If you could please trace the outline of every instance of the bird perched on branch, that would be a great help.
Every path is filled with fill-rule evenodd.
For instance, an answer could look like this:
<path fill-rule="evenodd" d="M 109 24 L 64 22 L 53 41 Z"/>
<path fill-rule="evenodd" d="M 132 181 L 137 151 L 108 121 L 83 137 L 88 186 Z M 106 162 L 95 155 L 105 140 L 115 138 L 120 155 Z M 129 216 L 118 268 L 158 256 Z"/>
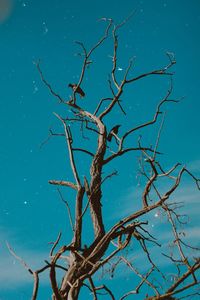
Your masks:
<path fill-rule="evenodd" d="M 117 125 L 113 127 L 109 133 L 107 137 L 107 139 L 110 143 L 111 141 L 113 136 L 117 135 L 119 130 L 119 127 L 122 125 Z"/>
<path fill-rule="evenodd" d="M 80 88 L 81 87 L 74 83 L 70 83 L 69 82 L 68 87 L 71 87 L 75 93 L 78 93 L 81 97 L 81 98 L 85 96 L 85 95 L 84 91 Z"/>

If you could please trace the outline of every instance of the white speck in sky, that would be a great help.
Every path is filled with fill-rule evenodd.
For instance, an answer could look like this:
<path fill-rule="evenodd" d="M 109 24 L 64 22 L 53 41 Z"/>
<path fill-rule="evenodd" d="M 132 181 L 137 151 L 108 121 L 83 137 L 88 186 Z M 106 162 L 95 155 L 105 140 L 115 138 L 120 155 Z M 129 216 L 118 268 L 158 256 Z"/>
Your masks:
<path fill-rule="evenodd" d="M 47 34 L 49 30 L 46 24 L 46 22 L 44 22 L 42 23 L 43 27 L 43 34 L 46 35 Z"/>
<path fill-rule="evenodd" d="M 35 81 L 33 81 L 33 94 L 37 93 L 39 89 L 38 88 Z"/>
<path fill-rule="evenodd" d="M 24 201 L 24 203 L 26 206 L 28 202 L 26 201 Z"/>
<path fill-rule="evenodd" d="M 154 215 L 156 218 L 159 217 L 159 213 L 157 211 Z"/>
<path fill-rule="evenodd" d="M 120 67 L 119 66 L 117 70 L 119 71 L 123 71 L 124 70 Z"/>
<path fill-rule="evenodd" d="M 27 180 L 27 178 L 24 178 L 23 181 L 26 182 Z"/>
<path fill-rule="evenodd" d="M 38 87 L 34 87 L 34 92 L 33 93 L 39 92 L 38 91 Z"/>
<path fill-rule="evenodd" d="M 24 2 L 22 2 L 22 7 L 26 7 L 28 5 Z"/>
<path fill-rule="evenodd" d="M 24 96 L 22 95 L 19 97 L 21 98 L 19 102 L 21 105 L 23 102 L 23 100 Z"/>

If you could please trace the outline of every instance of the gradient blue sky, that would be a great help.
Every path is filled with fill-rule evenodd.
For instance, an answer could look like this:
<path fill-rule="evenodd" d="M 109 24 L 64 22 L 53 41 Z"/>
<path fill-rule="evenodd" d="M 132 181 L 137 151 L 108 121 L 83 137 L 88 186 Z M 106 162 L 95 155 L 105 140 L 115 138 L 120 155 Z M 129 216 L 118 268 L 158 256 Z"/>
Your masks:
<path fill-rule="evenodd" d="M 63 97 L 70 95 L 66 84 L 76 81 L 80 71 L 80 58 L 74 55 L 78 50 L 74 40 L 80 40 L 90 47 L 103 32 L 104 24 L 96 21 L 102 17 L 110 17 L 119 22 L 132 11 L 136 9 L 135 17 L 120 31 L 119 64 L 119 77 L 126 66 L 129 58 L 135 55 L 135 65 L 132 75 L 163 66 L 168 62 L 164 52 L 170 51 L 175 53 L 177 64 L 174 68 L 176 74 L 174 78 L 174 98 L 185 98 L 177 105 L 167 105 L 167 116 L 160 144 L 160 150 L 165 153 L 165 165 L 169 166 L 177 161 L 187 164 L 195 173 L 199 175 L 200 159 L 199 120 L 200 103 L 199 96 L 200 79 L 199 75 L 200 65 L 200 2 L 196 0 L 147 0 L 141 1 L 127 0 L 121 1 L 115 0 L 39 1 L 0 0 L 0 110 L 1 114 L 0 131 L 1 140 L 0 155 L 0 268 L 5 271 L 0 274 L 0 300 L 23 299 L 30 299 L 31 278 L 15 260 L 9 256 L 5 247 L 5 240 L 9 241 L 18 254 L 22 256 L 32 266 L 40 266 L 44 258 L 48 257 L 48 242 L 54 240 L 60 230 L 64 230 L 68 242 L 70 235 L 70 229 L 65 211 L 55 189 L 47 184 L 49 179 L 66 179 L 71 177 L 67 162 L 64 144 L 60 139 L 52 140 L 40 149 L 40 144 L 47 138 L 49 126 L 57 126 L 57 121 L 51 112 L 65 113 L 42 84 L 35 66 L 33 62 L 40 58 L 45 76 Z M 135 125 L 152 117 L 156 103 L 165 95 L 169 83 L 167 79 L 152 78 L 127 89 L 124 107 L 129 113 L 130 119 Z M 137 168 L 135 162 L 124 164 L 122 159 L 117 162 L 122 177 L 113 180 L 112 184 L 116 187 L 115 191 L 110 189 L 109 183 L 106 184 L 105 211 L 111 224 L 120 215 L 126 215 L 130 210 L 130 199 L 138 198 L 140 186 L 135 192 Z M 88 96 L 86 105 L 87 109 L 95 107 L 94 98 L 102 97 L 108 90 L 105 85 L 110 64 L 111 44 L 109 39 L 107 43 L 94 57 L 96 68 L 89 69 L 83 86 Z M 188 234 L 197 240 L 198 234 L 196 221 L 198 216 L 197 200 L 199 197 L 190 181 L 185 180 L 179 198 L 193 203 L 187 208 L 193 216 Z M 39 299 L 47 299 L 50 294 L 44 277 Z M 125 122 L 123 117 L 116 112 L 107 126 L 111 126 L 117 122 Z M 156 142 L 151 131 L 144 137 L 151 143 Z M 156 219 L 153 225 L 158 229 L 161 221 Z M 83 156 L 79 162 L 84 174 Z M 127 274 L 127 288 L 131 288 L 131 283 Z M 123 189 L 118 189 L 121 178 Z M 128 126 L 127 122 L 121 130 L 125 130 Z M 113 212 L 113 198 L 116 208 Z M 128 156 L 134 160 L 137 156 Z M 7 2 L 7 11 L 4 7 Z M 127 170 L 129 175 L 125 177 Z M 121 293 L 120 287 L 117 293 Z"/>

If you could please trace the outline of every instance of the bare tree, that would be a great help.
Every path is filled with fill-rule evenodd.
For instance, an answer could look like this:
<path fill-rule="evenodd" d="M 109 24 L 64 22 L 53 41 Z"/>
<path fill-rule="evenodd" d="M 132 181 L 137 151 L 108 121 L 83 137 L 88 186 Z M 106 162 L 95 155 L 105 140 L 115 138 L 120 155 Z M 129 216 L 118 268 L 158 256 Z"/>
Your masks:
<path fill-rule="evenodd" d="M 36 65 L 43 82 L 50 92 L 64 107 L 68 107 L 72 117 L 66 116 L 66 109 L 63 116 L 53 113 L 63 127 L 63 132 L 55 132 L 52 128 L 48 137 L 59 136 L 65 138 L 74 181 L 56 180 L 50 180 L 49 183 L 58 187 L 59 196 L 66 206 L 72 230 L 72 236 L 71 243 L 60 245 L 61 232 L 59 234 L 50 251 L 50 258 L 40 270 L 33 271 L 22 259 L 18 257 L 34 278 L 34 286 L 32 300 L 37 299 L 40 273 L 49 270 L 50 282 L 53 293 L 52 299 L 61 300 L 67 299 L 72 300 L 78 299 L 82 288 L 86 288 L 93 299 L 98 299 L 106 295 L 112 299 L 125 299 L 131 296 L 136 299 L 143 289 L 149 288 L 145 299 L 182 299 L 194 295 L 200 295 L 198 291 L 199 277 L 200 260 L 198 256 L 199 249 L 184 241 L 184 236 L 180 235 L 179 226 L 183 223 L 178 210 L 180 203 L 170 201 L 171 197 L 180 185 L 183 175 L 190 176 L 199 190 L 199 180 L 185 167 L 177 163 L 166 171 L 160 161 L 161 154 L 158 150 L 161 131 L 164 118 L 163 110 L 166 104 L 179 102 L 172 98 L 173 84 L 172 80 L 173 74 L 171 70 L 176 62 L 173 53 L 167 53 L 168 64 L 161 68 L 134 76 L 130 75 L 133 62 L 133 58 L 130 60 L 121 80 L 117 77 L 118 59 L 118 31 L 126 23 L 128 19 L 117 25 L 110 19 L 102 19 L 107 25 L 103 35 L 92 48 L 88 51 L 82 42 L 77 42 L 81 49 L 83 62 L 78 82 L 68 84 L 72 89 L 71 97 L 67 100 L 62 98 L 45 78 L 39 61 Z M 140 173 L 145 182 L 140 204 L 140 209 L 134 209 L 125 217 L 120 219 L 110 228 L 106 230 L 106 216 L 102 214 L 103 186 L 104 182 L 118 174 L 116 170 L 105 175 L 103 169 L 120 157 L 124 158 L 129 151 L 140 155 L 139 165 Z M 170 78 L 170 85 L 166 94 L 158 104 L 151 119 L 134 126 L 129 123 L 129 129 L 121 135 L 118 126 L 112 116 L 114 108 L 119 109 L 126 121 L 126 114 L 122 100 L 126 87 L 146 77 L 155 75 Z M 108 38 L 112 38 L 113 44 L 112 65 L 107 83 L 110 90 L 110 96 L 98 100 L 96 110 L 92 112 L 80 106 L 80 97 L 85 97 L 84 105 L 87 106 L 87 91 L 83 91 L 81 87 L 89 64 L 93 66 L 92 57 L 97 49 L 101 48 Z M 158 263 L 152 257 L 152 251 L 148 246 L 152 244 L 159 249 L 161 245 L 158 236 L 154 237 L 148 224 L 152 211 L 159 209 L 166 218 L 171 227 L 172 239 L 168 242 L 173 244 L 174 250 L 160 254 L 166 257 L 176 270 L 173 281 L 166 287 L 167 277 L 160 268 Z M 102 285 L 96 285 L 94 275 L 101 270 L 108 270 L 112 275 L 120 269 L 127 267 L 137 279 L 133 281 L 135 285 L 131 291 L 126 291 L 124 295 L 118 295 L 102 282 Z M 124 251 L 132 246 L 132 250 L 138 242 L 143 256 L 149 262 L 149 268 L 144 272 L 134 265 L 136 260 L 132 261 L 129 252 Z M 140 134 L 141 130 L 147 129 L 157 123 L 162 119 L 155 146 L 145 145 Z M 90 245 L 84 246 L 83 226 L 88 223 L 83 220 L 88 217 L 88 213 L 91 218 L 94 233 L 94 237 Z M 78 155 L 79 151 L 90 158 L 90 175 L 80 176 Z M 75 191 L 74 212 L 70 209 L 68 202 L 64 199 L 61 188 L 68 188 Z M 134 135 L 138 137 L 135 144 L 128 147 L 127 138 Z M 58 268 L 63 271 L 63 277 L 61 283 L 58 282 L 57 273 Z M 80 130 L 74 133 L 71 124 L 79 124 Z M 79 135 L 80 146 L 75 145 L 74 134 Z M 69 266 L 63 266 L 62 261 L 63 256 L 67 261 Z M 95 152 L 91 151 L 90 143 L 97 146 Z M 188 255 L 188 249 L 195 251 L 195 256 Z M 113 128 L 108 132 L 108 121 L 113 124 Z M 160 188 L 160 183 L 164 181 L 168 183 Z M 86 144 L 89 136 L 88 148 L 81 145 Z M 17 257 L 9 245 L 10 252 Z"/>

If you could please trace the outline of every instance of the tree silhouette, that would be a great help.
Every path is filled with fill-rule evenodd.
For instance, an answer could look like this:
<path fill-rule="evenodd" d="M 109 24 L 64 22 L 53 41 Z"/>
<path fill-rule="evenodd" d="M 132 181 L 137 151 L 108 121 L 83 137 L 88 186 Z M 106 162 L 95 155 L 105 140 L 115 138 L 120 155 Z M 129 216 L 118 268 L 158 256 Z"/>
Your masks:
<path fill-rule="evenodd" d="M 82 288 L 88 289 L 88 294 L 84 299 L 98 299 L 106 295 L 111 299 L 124 299 L 136 295 L 148 290 L 144 299 L 181 299 L 194 295 L 199 295 L 197 288 L 199 281 L 200 260 L 198 254 L 199 249 L 184 241 L 184 235 L 180 234 L 179 227 L 183 222 L 178 211 L 179 203 L 171 201 L 171 197 L 180 185 L 183 175 L 189 175 L 200 190 L 199 181 L 187 168 L 178 163 L 166 170 L 160 161 L 161 154 L 158 149 L 163 120 L 165 115 L 163 110 L 167 103 L 178 103 L 172 98 L 173 84 L 172 78 L 173 74 L 172 69 L 176 62 L 173 53 L 167 53 L 168 62 L 164 67 L 134 76 L 130 75 L 132 70 L 133 58 L 129 61 L 128 66 L 123 74 L 123 78 L 119 80 L 117 75 L 118 61 L 118 30 L 125 25 L 128 19 L 117 25 L 110 19 L 102 18 L 107 25 L 103 35 L 88 52 L 83 42 L 76 42 L 81 48 L 83 62 L 78 82 L 71 84 L 72 92 L 70 99 L 65 100 L 54 90 L 43 74 L 40 62 L 36 63 L 41 79 L 50 92 L 64 108 L 68 107 L 72 117 L 66 116 L 66 109 L 63 115 L 53 113 L 63 127 L 63 133 L 57 133 L 50 129 L 50 136 L 63 136 L 66 140 L 70 164 L 74 179 L 73 181 L 57 180 L 50 180 L 49 183 L 59 187 L 72 189 L 76 195 L 74 201 L 74 214 L 59 189 L 59 194 L 62 200 L 66 205 L 73 234 L 70 243 L 60 245 L 61 234 L 60 232 L 50 251 L 50 258 L 40 270 L 33 271 L 22 259 L 18 257 L 34 278 L 34 286 L 32 300 L 37 299 L 40 272 L 49 271 L 51 285 L 53 293 L 52 299 L 62 300 L 66 299 L 73 300 L 78 299 Z M 127 154 L 133 152 L 140 156 L 139 163 L 140 175 L 143 179 L 144 186 L 139 209 L 133 207 L 125 217 L 119 219 L 115 224 L 108 228 L 107 223 L 107 216 L 102 213 L 103 189 L 103 184 L 107 180 L 118 175 L 116 159 L 123 159 Z M 128 123 L 128 130 L 124 131 L 122 123 L 119 129 L 112 114 L 114 109 L 118 109 L 124 116 L 125 123 L 127 115 L 123 106 L 123 99 L 125 88 L 146 77 L 155 76 L 164 76 L 170 79 L 170 86 L 164 98 L 159 102 L 151 119 L 134 126 Z M 94 67 L 92 60 L 95 51 L 103 46 L 105 41 L 111 37 L 113 44 L 112 65 L 107 83 L 110 91 L 110 96 L 98 100 L 96 110 L 92 112 L 82 107 L 89 106 L 87 102 L 87 91 L 81 89 L 88 66 Z M 133 282 L 135 285 L 131 291 L 125 291 L 124 295 L 118 295 L 105 284 L 102 278 L 102 285 L 96 285 L 94 276 L 100 270 L 107 269 L 113 278 L 120 268 L 128 268 L 136 278 Z M 152 211 L 159 209 L 170 225 L 172 236 L 169 241 L 174 247 L 167 253 L 162 253 L 159 236 L 153 236 L 151 229 L 148 225 Z M 159 266 L 159 262 L 154 260 L 152 256 L 152 251 L 148 246 L 153 244 L 159 250 L 161 255 L 168 259 L 175 271 L 173 281 L 169 283 L 166 275 Z M 146 145 L 141 136 L 141 130 L 147 129 L 158 123 L 162 119 L 155 145 Z M 136 267 L 137 257 L 132 261 L 131 256 L 125 250 L 131 248 L 139 248 L 143 258 L 148 262 L 149 267 L 145 272 Z M 79 171 L 79 151 L 90 158 L 90 168 L 88 173 L 82 178 Z M 88 226 L 92 223 L 94 235 L 90 244 L 85 245 L 84 226 Z M 115 170 L 110 173 L 105 174 L 104 170 L 111 162 L 115 164 Z M 137 135 L 137 141 L 130 146 L 130 140 L 127 144 L 128 137 Z M 57 269 L 62 270 L 63 274 L 61 284 L 57 278 Z M 188 254 L 188 249 L 195 252 L 194 256 Z M 63 256 L 67 262 L 67 268 L 62 262 Z M 91 144 L 97 148 L 93 154 Z M 76 127 L 70 126 L 72 124 L 79 125 L 80 130 Z M 163 182 L 167 182 L 164 187 L 159 184 Z M 8 244 L 10 252 L 16 255 Z M 84 100 L 80 100 L 81 95 L 85 96 Z M 88 214 L 92 222 L 88 223 Z M 111 130 L 107 128 L 112 124 Z M 79 142 L 78 146 L 74 145 Z"/>

